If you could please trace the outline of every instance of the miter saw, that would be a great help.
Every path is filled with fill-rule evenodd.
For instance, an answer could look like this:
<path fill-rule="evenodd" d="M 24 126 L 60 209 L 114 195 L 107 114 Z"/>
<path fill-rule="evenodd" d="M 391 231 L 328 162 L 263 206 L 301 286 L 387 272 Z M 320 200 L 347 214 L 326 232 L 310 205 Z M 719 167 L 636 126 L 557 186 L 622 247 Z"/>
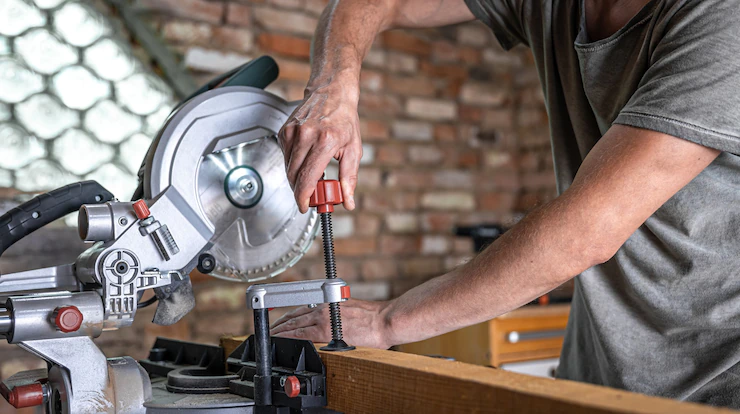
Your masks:
<path fill-rule="evenodd" d="M 349 298 L 349 287 L 340 279 L 251 285 L 247 292 L 247 304 L 254 312 L 256 334 L 229 356 L 221 348 L 160 339 L 141 364 L 129 357 L 107 359 L 91 340 L 106 331 L 130 326 L 138 308 L 158 301 L 153 323 L 167 325 L 175 323 L 195 306 L 189 274 L 193 269 L 225 279 L 250 282 L 273 277 L 298 261 L 309 247 L 318 229 L 318 214 L 314 208 L 303 214 L 298 211 L 285 173 L 284 160 L 275 135 L 296 105 L 262 90 L 278 76 L 277 64 L 264 56 L 212 81 L 173 110 L 148 151 L 139 174 L 140 185 L 132 201 L 120 201 L 94 181 L 75 183 L 37 197 L 0 217 L 0 253 L 31 232 L 69 213 L 79 210 L 79 235 L 85 241 L 95 243 L 71 264 L 0 275 L 0 336 L 49 362 L 47 369 L 19 373 L 1 383 L 0 392 L 16 407 L 43 405 L 48 413 L 147 413 L 196 412 L 240 413 L 261 412 L 306 412 L 326 406 L 325 370 L 311 342 L 269 337 L 268 308 L 326 303 L 337 304 Z M 140 301 L 146 289 L 155 291 L 151 300 Z"/>

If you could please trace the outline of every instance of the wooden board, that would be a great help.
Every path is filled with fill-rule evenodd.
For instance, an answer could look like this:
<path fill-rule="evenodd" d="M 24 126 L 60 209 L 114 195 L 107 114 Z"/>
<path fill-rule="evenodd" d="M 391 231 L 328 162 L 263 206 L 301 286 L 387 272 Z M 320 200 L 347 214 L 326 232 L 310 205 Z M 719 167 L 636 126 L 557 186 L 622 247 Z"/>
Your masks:
<path fill-rule="evenodd" d="M 336 353 L 319 351 L 327 368 L 328 408 L 350 414 L 405 413 L 513 413 L 599 414 L 654 413 L 677 414 L 702 413 L 730 413 L 734 411 L 652 397 L 613 389 L 568 381 L 533 377 L 480 366 L 391 351 L 363 348 L 352 351 Z M 228 356 L 246 337 L 222 338 L 222 344 Z"/>

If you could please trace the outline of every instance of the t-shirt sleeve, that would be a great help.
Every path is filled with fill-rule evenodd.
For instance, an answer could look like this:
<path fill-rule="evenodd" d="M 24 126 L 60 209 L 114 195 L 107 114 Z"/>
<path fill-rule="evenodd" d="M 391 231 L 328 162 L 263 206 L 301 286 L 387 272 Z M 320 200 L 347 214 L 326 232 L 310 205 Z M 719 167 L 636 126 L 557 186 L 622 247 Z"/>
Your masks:
<path fill-rule="evenodd" d="M 635 92 L 613 123 L 620 124 L 661 132 L 729 153 L 740 154 L 740 23 L 737 12 L 738 1 L 703 0 L 694 2 L 688 1 L 669 18 L 662 30 L 662 36 L 651 44 L 652 51 L 648 67 Z"/>
<path fill-rule="evenodd" d="M 523 16 L 524 0 L 465 0 L 466 4 L 476 18 L 490 27 L 500 44 L 505 50 L 509 50 L 520 43 L 527 45 L 529 44 L 521 17 Z"/>

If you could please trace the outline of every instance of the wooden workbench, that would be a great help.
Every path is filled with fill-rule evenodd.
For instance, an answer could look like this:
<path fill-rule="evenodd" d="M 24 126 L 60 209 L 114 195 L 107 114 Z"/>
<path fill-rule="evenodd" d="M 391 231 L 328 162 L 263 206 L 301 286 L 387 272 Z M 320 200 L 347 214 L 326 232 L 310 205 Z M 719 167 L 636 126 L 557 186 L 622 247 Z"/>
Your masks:
<path fill-rule="evenodd" d="M 663 413 L 667 414 L 712 413 L 730 413 L 734 411 L 652 397 L 609 388 L 567 381 L 533 377 L 481 366 L 392 351 L 359 348 L 348 352 L 318 352 L 327 367 L 328 408 L 349 414 L 418 413 L 509 413 L 526 414 L 530 413 L 589 414 Z M 246 337 L 228 337 L 221 340 L 228 356 Z"/>

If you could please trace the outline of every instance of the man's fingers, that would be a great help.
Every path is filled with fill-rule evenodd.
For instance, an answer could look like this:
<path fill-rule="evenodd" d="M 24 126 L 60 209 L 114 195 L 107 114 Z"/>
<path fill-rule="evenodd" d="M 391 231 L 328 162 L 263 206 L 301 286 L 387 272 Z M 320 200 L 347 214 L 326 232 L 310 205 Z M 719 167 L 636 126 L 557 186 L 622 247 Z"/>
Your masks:
<path fill-rule="evenodd" d="M 314 342 L 330 342 L 331 336 L 326 329 L 324 329 L 318 326 L 311 326 L 309 327 L 304 327 L 293 330 L 282 332 L 273 336 L 281 337 L 310 340 Z"/>
<path fill-rule="evenodd" d="M 303 164 L 299 169 L 296 178 L 294 191 L 296 200 L 300 210 L 303 214 L 308 210 L 310 197 L 314 192 L 319 179 L 323 176 L 324 170 L 336 153 L 335 141 L 324 131 L 318 141 L 311 149 L 305 157 Z"/>
<path fill-rule="evenodd" d="M 286 331 L 293 330 L 304 327 L 320 324 L 323 319 L 328 319 L 328 315 L 325 315 L 321 312 L 311 312 L 306 314 L 295 316 L 282 322 L 282 323 L 276 325 L 271 328 L 271 334 L 275 334 Z"/>
<path fill-rule="evenodd" d="M 271 328 L 273 328 L 292 318 L 306 314 L 314 311 L 315 309 L 308 308 L 307 306 L 301 306 L 288 312 L 283 315 L 271 324 Z M 320 305 L 323 306 L 325 305 Z"/>
<path fill-rule="evenodd" d="M 307 127 L 302 127 L 295 132 L 294 140 L 291 149 L 286 166 L 286 173 L 290 184 L 295 192 L 297 188 L 297 178 L 303 167 L 306 158 L 316 145 L 316 139 L 313 135 L 316 131 Z"/>
<path fill-rule="evenodd" d="M 290 155 L 291 153 L 295 136 L 295 127 L 286 123 L 281 129 L 278 134 L 278 143 L 283 153 L 286 167 L 286 174 Z"/>
<path fill-rule="evenodd" d="M 342 155 L 341 159 L 339 162 L 339 180 L 341 184 L 344 202 L 344 207 L 348 210 L 353 210 L 355 206 L 354 194 L 357 183 L 360 160 L 362 156 L 362 146 L 347 148 Z"/>

